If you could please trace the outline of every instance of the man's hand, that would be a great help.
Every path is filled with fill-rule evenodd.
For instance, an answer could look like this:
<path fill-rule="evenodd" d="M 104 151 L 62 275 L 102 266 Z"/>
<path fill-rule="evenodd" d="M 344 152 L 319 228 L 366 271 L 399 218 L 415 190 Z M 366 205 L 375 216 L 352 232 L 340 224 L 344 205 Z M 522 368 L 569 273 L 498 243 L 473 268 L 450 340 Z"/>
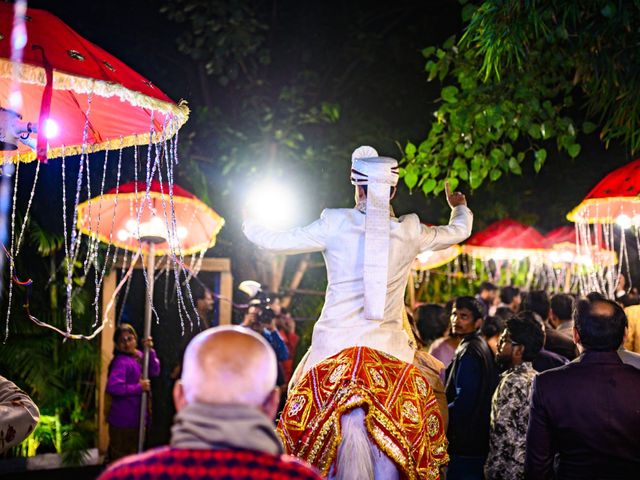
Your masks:
<path fill-rule="evenodd" d="M 150 391 L 151 387 L 150 380 L 148 379 L 140 379 L 139 383 L 140 383 L 141 386 L 143 391 L 148 392 Z"/>
<path fill-rule="evenodd" d="M 445 192 L 447 201 L 450 207 L 453 208 L 462 205 L 466 205 L 466 200 L 465 195 L 460 192 L 451 192 L 450 186 L 448 182 L 445 182 Z"/>

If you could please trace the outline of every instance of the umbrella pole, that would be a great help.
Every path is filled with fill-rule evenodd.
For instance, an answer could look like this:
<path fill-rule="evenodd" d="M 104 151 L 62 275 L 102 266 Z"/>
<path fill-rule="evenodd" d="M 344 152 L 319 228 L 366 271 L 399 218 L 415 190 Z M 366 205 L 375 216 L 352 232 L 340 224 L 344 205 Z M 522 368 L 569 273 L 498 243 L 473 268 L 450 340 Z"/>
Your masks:
<path fill-rule="evenodd" d="M 151 333 L 152 306 L 152 302 L 154 290 L 155 262 L 155 244 L 152 242 L 148 242 L 147 263 L 147 290 L 145 307 L 144 326 L 144 330 L 143 339 L 149 338 Z M 149 392 L 143 390 L 141 399 L 139 433 L 138 440 L 138 452 L 142 452 L 144 448 L 146 425 L 147 409 Z M 142 379 L 148 379 L 149 356 L 149 347 L 145 344 L 144 349 L 142 375 Z"/>

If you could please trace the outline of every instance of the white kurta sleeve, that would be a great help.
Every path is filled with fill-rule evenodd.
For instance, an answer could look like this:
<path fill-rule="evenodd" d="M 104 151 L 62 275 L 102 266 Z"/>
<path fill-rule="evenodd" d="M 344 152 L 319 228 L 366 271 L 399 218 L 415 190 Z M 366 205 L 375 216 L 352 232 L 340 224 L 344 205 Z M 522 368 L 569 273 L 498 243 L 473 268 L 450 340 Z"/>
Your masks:
<path fill-rule="evenodd" d="M 251 242 L 264 249 L 273 252 L 288 254 L 294 254 L 312 252 L 324 251 L 326 247 L 326 242 L 329 230 L 329 222 L 327 210 L 324 210 L 318 220 L 304 227 L 299 227 L 284 231 L 278 231 L 267 228 L 252 220 L 246 220 L 243 225 L 243 231 L 245 235 Z"/>
<path fill-rule="evenodd" d="M 471 234 L 473 219 L 473 215 L 469 208 L 463 205 L 461 205 L 452 209 L 450 220 L 448 225 L 438 226 L 431 226 L 421 225 L 420 252 L 427 250 L 435 251 L 443 249 L 466 240 Z"/>

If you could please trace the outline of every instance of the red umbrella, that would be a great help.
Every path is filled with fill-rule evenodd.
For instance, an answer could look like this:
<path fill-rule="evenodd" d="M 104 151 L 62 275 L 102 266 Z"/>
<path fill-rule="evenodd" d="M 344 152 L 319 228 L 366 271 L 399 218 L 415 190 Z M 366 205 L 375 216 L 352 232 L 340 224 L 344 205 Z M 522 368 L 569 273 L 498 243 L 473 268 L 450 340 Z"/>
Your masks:
<path fill-rule="evenodd" d="M 495 222 L 482 231 L 471 236 L 463 246 L 463 252 L 475 257 L 487 260 L 491 259 L 498 260 L 520 259 L 539 254 L 544 248 L 544 238 L 534 227 L 528 226 L 511 219 L 506 219 Z"/>
<path fill-rule="evenodd" d="M 640 224 L 640 159 L 636 159 L 628 164 L 609 173 L 590 191 L 580 204 L 567 214 L 567 219 L 573 222 L 582 223 L 601 223 L 608 224 L 618 222 L 622 227 L 632 223 Z"/>
<path fill-rule="evenodd" d="M 12 125 L 16 133 L 28 134 L 28 123 L 36 124 L 41 133 L 46 130 L 46 140 L 40 133 L 38 147 L 48 145 L 48 157 L 53 158 L 63 154 L 70 155 L 81 153 L 84 143 L 93 145 L 91 151 L 150 143 L 149 132 L 154 133 L 154 142 L 173 135 L 188 118 L 188 108 L 183 104 L 178 105 L 148 80 L 102 49 L 82 37 L 55 16 L 43 10 L 28 9 L 25 19 L 26 31 L 26 42 L 22 62 L 12 61 L 11 42 L 14 8 L 11 3 L 0 3 L 0 83 L 0 106 L 11 111 L 3 111 L 4 122 Z M 17 142 L 17 149 L 5 153 L 5 159 L 28 161 L 36 159 L 36 153 L 24 144 Z M 86 124 L 87 139 L 83 139 Z"/>
<path fill-rule="evenodd" d="M 139 239 L 151 236 L 157 237 L 154 247 L 154 255 L 159 256 L 174 252 L 179 248 L 181 254 L 187 255 L 203 251 L 215 245 L 217 235 L 224 224 L 224 219 L 190 192 L 173 184 L 173 207 L 175 215 L 175 229 L 172 223 L 174 217 L 169 192 L 169 184 L 154 180 L 149 187 L 149 202 L 145 201 L 147 185 L 143 182 L 130 182 L 110 191 L 103 195 L 78 205 L 78 227 L 81 232 L 92 237 L 97 237 L 100 241 L 131 251 L 148 251 L 150 243 Z M 167 219 L 170 225 L 167 229 Z"/>
<path fill-rule="evenodd" d="M 569 226 L 562 226 L 554 229 L 547 233 L 544 237 L 544 245 L 547 250 L 546 255 L 548 260 L 553 264 L 575 264 L 591 266 L 610 266 L 617 264 L 617 256 L 614 251 L 598 247 L 594 244 L 578 249 L 576 241 L 576 232 L 575 227 Z"/>

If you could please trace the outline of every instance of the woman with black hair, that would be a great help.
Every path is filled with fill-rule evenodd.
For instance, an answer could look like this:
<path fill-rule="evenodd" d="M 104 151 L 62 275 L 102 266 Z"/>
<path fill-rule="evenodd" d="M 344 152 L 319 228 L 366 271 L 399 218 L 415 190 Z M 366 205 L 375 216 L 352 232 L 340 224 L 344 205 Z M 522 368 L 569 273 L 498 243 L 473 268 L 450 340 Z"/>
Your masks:
<path fill-rule="evenodd" d="M 136 453 L 137 449 L 141 402 L 143 391 L 150 392 L 150 379 L 142 379 L 142 371 L 143 353 L 137 348 L 138 338 L 136 331 L 130 324 L 122 323 L 116 329 L 114 333 L 114 356 L 109 366 L 109 370 L 106 391 L 111 397 L 111 404 L 107 418 L 109 425 L 109 461 L 113 461 L 127 455 Z M 143 347 L 149 345 L 149 377 L 157 377 L 160 372 L 160 363 L 155 352 L 151 338 L 141 340 Z"/>

